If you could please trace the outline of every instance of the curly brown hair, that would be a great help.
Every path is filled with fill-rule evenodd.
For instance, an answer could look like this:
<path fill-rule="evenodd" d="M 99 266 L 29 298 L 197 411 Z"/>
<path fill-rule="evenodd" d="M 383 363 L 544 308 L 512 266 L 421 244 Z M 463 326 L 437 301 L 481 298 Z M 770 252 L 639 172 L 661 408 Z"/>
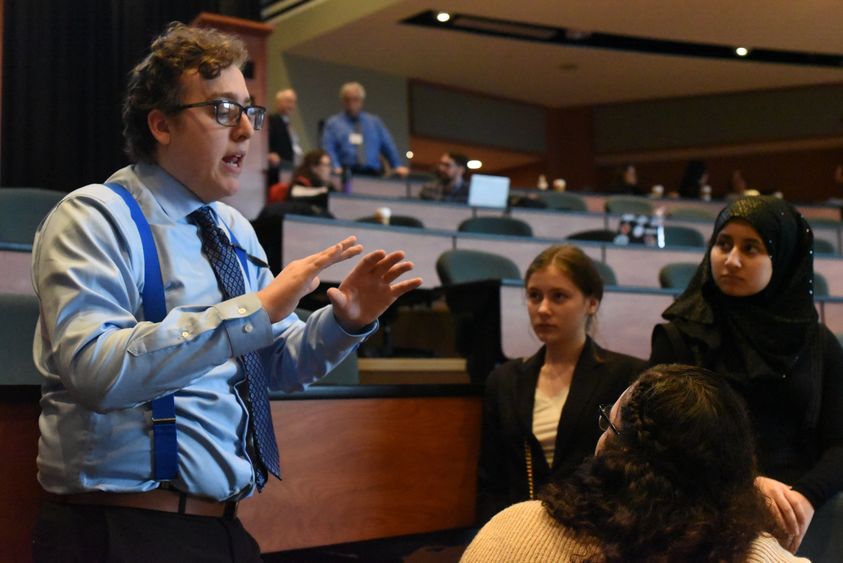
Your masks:
<path fill-rule="evenodd" d="M 722 377 L 701 368 L 678 365 L 658 365 L 646 371 L 636 381 L 620 411 L 620 436 L 608 435 L 602 450 L 565 481 L 548 487 L 541 498 L 551 516 L 585 540 L 597 542 L 603 553 L 588 562 L 744 561 L 752 542 L 763 532 L 778 533 L 777 526 L 762 494 L 754 485 L 756 470 L 752 432 L 743 402 Z"/>
<path fill-rule="evenodd" d="M 191 27 L 179 22 L 171 22 L 161 35 L 153 41 L 148 55 L 131 71 L 122 113 L 124 126 L 125 151 L 134 162 L 155 162 L 156 141 L 149 130 L 146 118 L 151 110 L 158 109 L 171 113 L 181 104 L 181 90 L 180 79 L 185 71 L 196 69 L 204 79 L 218 78 L 222 70 L 232 65 L 242 67 L 248 56 L 245 46 L 239 38 L 210 28 Z"/>

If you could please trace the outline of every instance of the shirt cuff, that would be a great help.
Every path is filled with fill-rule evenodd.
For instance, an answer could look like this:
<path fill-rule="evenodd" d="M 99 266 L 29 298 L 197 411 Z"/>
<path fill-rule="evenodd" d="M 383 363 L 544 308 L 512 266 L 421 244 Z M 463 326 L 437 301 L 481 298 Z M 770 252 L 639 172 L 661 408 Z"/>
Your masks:
<path fill-rule="evenodd" d="M 215 306 L 219 312 L 231 346 L 233 356 L 237 357 L 271 345 L 273 340 L 272 327 L 268 316 L 255 293 L 249 293 L 223 302 Z"/>

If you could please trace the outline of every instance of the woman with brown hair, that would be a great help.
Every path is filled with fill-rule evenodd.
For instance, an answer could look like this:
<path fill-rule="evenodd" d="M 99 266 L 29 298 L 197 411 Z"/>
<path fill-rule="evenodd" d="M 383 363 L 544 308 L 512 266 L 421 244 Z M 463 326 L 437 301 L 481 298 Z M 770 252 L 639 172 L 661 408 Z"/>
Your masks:
<path fill-rule="evenodd" d="M 315 206 L 321 210 L 327 210 L 328 204 L 328 193 L 334 190 L 331 180 L 332 163 L 330 157 L 324 150 L 316 149 L 305 154 L 301 163 L 294 171 L 290 185 L 278 183 L 271 188 L 268 197 L 268 204 L 280 201 L 290 201 L 303 203 Z"/>
<path fill-rule="evenodd" d="M 588 334 L 603 296 L 603 283 L 590 258 L 574 245 L 559 245 L 548 248 L 534 259 L 525 276 L 527 306 L 533 331 L 544 345 L 534 356 L 510 361 L 496 368 L 487 379 L 484 402 L 482 439 L 478 476 L 477 515 L 481 523 L 511 504 L 533 498 L 549 479 L 569 475 L 593 450 L 599 435 L 593 421 L 593 412 L 600 403 L 612 403 L 645 366 L 644 360 L 602 349 Z"/>

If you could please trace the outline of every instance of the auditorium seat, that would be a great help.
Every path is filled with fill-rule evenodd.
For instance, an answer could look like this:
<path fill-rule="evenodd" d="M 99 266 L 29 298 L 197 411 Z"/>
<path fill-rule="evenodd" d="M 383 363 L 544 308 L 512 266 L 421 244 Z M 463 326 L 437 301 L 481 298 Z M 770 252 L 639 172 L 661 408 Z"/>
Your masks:
<path fill-rule="evenodd" d="M 24 294 L 0 293 L 0 356 L 3 360 L 3 380 L 6 385 L 37 385 L 41 384 L 41 378 L 35 367 L 32 353 L 36 322 L 39 314 L 38 301 L 34 295 Z"/>
<path fill-rule="evenodd" d="M 571 240 L 578 241 L 576 240 L 613 243 L 617 234 L 615 231 L 604 229 L 592 229 L 590 230 L 578 231 L 567 236 L 565 240 Z"/>
<path fill-rule="evenodd" d="M 698 263 L 673 263 L 665 265 L 661 268 L 658 275 L 660 287 L 665 288 L 686 289 L 699 266 Z"/>
<path fill-rule="evenodd" d="M 823 239 L 815 238 L 813 242 L 813 248 L 815 253 L 824 254 L 835 254 L 836 250 L 834 244 L 827 240 Z"/>
<path fill-rule="evenodd" d="M 491 234 L 522 236 L 532 237 L 533 233 L 532 229 L 529 224 L 522 220 L 510 217 L 486 216 L 481 216 L 468 219 L 460 223 L 457 231 Z"/>
<path fill-rule="evenodd" d="M 619 214 L 628 214 L 626 213 L 649 215 L 653 215 L 653 208 L 651 202 L 642 197 L 616 195 L 607 197 L 604 205 L 606 213 Z"/>
<path fill-rule="evenodd" d="M 674 225 L 666 225 L 664 229 L 665 246 L 671 247 L 675 246 L 698 247 L 706 247 L 706 242 L 704 236 L 697 230 L 689 227 Z"/>
<path fill-rule="evenodd" d="M 545 203 L 546 207 L 550 209 L 574 211 L 587 211 L 587 205 L 584 199 L 575 194 L 564 192 L 552 192 L 543 192 L 539 195 L 539 199 Z"/>
<path fill-rule="evenodd" d="M 422 221 L 414 217 L 405 215 L 391 215 L 389 221 L 389 226 L 399 226 L 417 228 L 424 228 L 424 225 Z M 355 219 L 359 222 L 379 224 L 382 222 L 375 215 Z"/>
<path fill-rule="evenodd" d="M 814 297 L 825 297 L 829 296 L 830 292 L 828 283 L 824 276 L 818 272 L 814 271 Z"/>
<path fill-rule="evenodd" d="M 614 271 L 611 266 L 602 261 L 594 260 L 593 259 L 593 263 L 599 274 L 602 280 L 604 285 L 618 285 L 617 278 Z"/>
<path fill-rule="evenodd" d="M 482 251 L 462 249 L 453 249 L 440 255 L 436 263 L 436 269 L 442 285 L 450 285 L 492 279 L 521 279 L 521 275 L 517 265 L 507 257 Z"/>
<path fill-rule="evenodd" d="M 0 241 L 9 243 L 32 244 L 35 233 L 42 220 L 47 214 L 66 194 L 62 192 L 37 188 L 0 188 Z"/>

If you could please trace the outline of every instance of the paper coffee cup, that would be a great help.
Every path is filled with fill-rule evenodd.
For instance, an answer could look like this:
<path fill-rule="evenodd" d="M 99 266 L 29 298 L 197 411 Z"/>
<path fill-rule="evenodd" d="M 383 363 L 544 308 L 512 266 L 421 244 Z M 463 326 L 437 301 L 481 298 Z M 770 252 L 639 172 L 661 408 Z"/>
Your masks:
<path fill-rule="evenodd" d="M 387 207 L 380 207 L 375 211 L 375 216 L 380 223 L 387 226 L 390 222 L 391 213 L 391 209 Z"/>

